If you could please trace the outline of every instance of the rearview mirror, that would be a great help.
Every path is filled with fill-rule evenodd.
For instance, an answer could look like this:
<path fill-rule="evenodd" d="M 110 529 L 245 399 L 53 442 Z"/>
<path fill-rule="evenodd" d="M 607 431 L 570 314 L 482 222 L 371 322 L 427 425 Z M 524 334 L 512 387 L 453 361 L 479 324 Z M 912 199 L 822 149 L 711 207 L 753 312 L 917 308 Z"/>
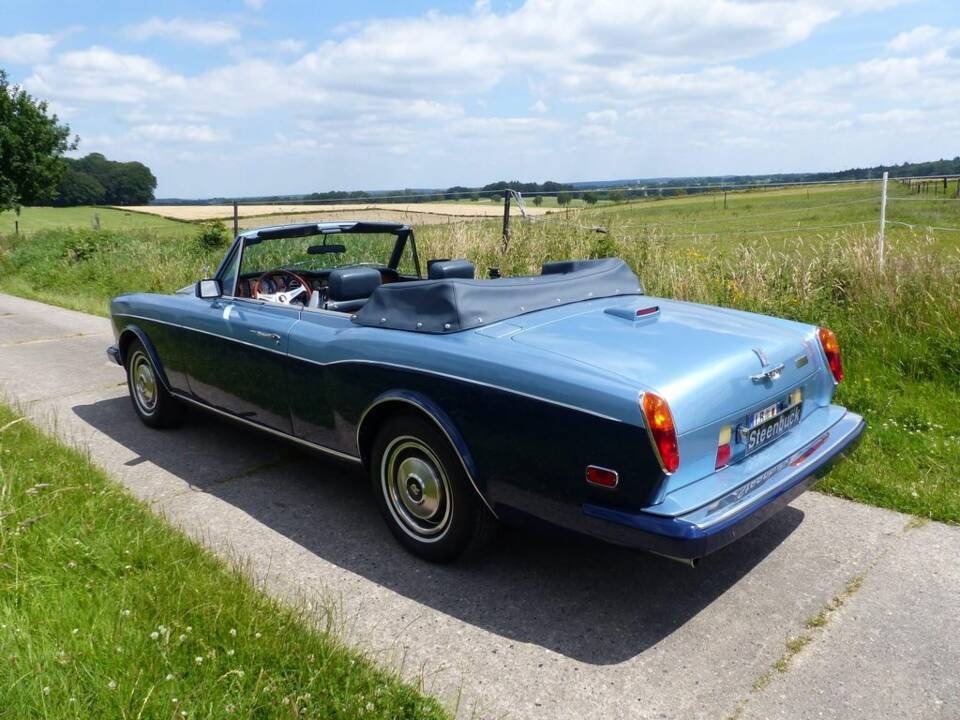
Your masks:
<path fill-rule="evenodd" d="M 337 253 L 337 254 L 346 252 L 346 247 L 342 244 L 325 244 L 323 245 L 312 245 L 307 248 L 307 254 L 312 255 L 328 254 Z"/>
<path fill-rule="evenodd" d="M 195 293 L 198 298 L 207 299 L 221 298 L 222 292 L 220 281 L 216 279 L 202 279 L 196 283 Z"/>

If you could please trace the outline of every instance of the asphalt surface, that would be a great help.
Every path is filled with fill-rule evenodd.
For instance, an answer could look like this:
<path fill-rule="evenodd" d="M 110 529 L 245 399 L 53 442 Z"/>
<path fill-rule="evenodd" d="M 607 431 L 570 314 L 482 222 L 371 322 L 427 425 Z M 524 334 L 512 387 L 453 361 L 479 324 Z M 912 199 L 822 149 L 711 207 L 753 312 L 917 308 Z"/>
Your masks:
<path fill-rule="evenodd" d="M 108 363 L 103 349 L 113 341 L 107 320 L 0 294 L 0 397 L 59 438 L 88 450 L 92 459 L 169 521 L 245 571 L 270 594 L 311 607 L 322 624 L 331 618 L 344 639 L 439 697 L 461 717 L 558 718 L 960 718 L 960 527 L 912 522 L 910 517 L 809 492 L 748 536 L 692 569 L 665 559 L 584 540 L 506 530 L 486 555 L 469 563 L 434 567 L 408 556 L 390 537 L 357 470 L 205 414 L 192 411 L 181 429 L 153 431 L 138 422 L 127 396 L 122 369 Z M 792 638 L 806 635 L 810 640 L 776 670 Z M 807 621 L 826 607 L 825 624 L 808 630 Z"/>

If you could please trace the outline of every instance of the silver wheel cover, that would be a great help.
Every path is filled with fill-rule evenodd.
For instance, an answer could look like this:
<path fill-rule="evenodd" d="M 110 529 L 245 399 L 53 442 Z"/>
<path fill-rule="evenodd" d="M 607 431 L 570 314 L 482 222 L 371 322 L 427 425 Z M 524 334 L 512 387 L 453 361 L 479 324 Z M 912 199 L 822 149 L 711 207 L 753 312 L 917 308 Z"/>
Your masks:
<path fill-rule="evenodd" d="M 442 538 L 449 529 L 453 511 L 450 483 L 442 463 L 433 451 L 419 439 L 409 436 L 402 436 L 392 440 L 383 453 L 380 471 L 382 492 L 390 513 L 397 523 L 408 535 L 421 542 L 435 542 Z"/>
<path fill-rule="evenodd" d="M 131 359 L 130 371 L 131 375 L 131 387 L 133 396 L 140 410 L 147 415 L 152 415 L 156 408 L 158 392 L 156 375 L 148 357 L 142 351 L 137 350 Z"/>

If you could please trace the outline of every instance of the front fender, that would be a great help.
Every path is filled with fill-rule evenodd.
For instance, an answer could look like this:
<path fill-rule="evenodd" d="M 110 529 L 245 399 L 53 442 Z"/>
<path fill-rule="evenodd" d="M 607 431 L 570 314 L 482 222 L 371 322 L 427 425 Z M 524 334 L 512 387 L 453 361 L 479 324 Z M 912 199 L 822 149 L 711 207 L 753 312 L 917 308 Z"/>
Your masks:
<path fill-rule="evenodd" d="M 144 330 L 135 324 L 129 324 L 123 328 L 118 337 L 117 345 L 120 364 L 125 368 L 127 359 L 129 346 L 135 338 L 142 344 L 151 360 L 165 389 L 169 392 L 173 392 L 162 363 L 154 345 Z"/>

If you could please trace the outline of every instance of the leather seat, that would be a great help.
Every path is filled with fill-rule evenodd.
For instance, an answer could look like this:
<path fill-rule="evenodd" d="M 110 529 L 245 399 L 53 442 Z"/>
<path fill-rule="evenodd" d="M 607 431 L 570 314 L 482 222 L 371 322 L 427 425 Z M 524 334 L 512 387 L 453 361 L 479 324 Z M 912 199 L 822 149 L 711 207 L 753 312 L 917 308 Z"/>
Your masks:
<path fill-rule="evenodd" d="M 473 279 L 475 276 L 475 265 L 471 262 L 464 259 L 458 260 L 438 260 L 430 263 L 428 269 L 428 279 L 435 279 L 460 278 L 467 279 Z"/>
<path fill-rule="evenodd" d="M 337 269 L 331 272 L 328 278 L 328 298 L 324 309 L 340 312 L 349 313 L 355 312 L 361 308 L 375 289 L 381 285 L 382 281 L 380 272 L 374 268 L 364 267 L 350 267 Z"/>

